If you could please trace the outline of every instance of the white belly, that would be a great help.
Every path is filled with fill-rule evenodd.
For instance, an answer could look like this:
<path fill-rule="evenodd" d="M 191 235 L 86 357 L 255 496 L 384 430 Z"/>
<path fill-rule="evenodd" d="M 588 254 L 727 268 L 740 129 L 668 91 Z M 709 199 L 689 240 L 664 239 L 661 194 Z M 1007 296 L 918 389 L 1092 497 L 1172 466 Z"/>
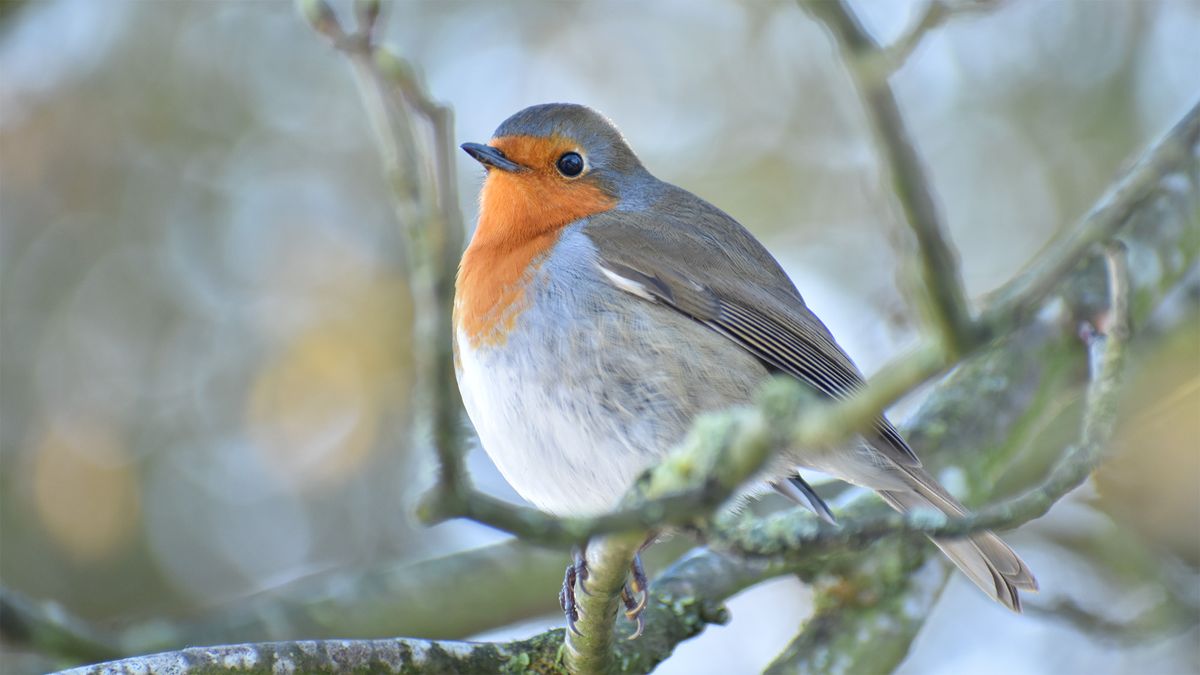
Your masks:
<path fill-rule="evenodd" d="M 598 411 L 590 389 L 562 374 L 563 365 L 550 358 L 535 359 L 529 354 L 515 356 L 492 348 L 472 349 L 463 335 L 458 336 L 460 367 L 458 377 L 464 405 L 486 452 L 515 491 L 538 508 L 559 515 L 584 515 L 604 512 L 617 504 L 638 474 L 654 461 L 655 456 L 629 446 L 629 436 Z"/>

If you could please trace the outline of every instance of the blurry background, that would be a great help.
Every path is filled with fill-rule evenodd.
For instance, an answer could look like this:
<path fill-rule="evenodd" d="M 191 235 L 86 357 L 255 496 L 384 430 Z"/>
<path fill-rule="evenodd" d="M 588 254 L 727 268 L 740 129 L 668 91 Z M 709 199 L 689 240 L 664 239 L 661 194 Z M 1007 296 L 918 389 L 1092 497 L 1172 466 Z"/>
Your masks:
<path fill-rule="evenodd" d="M 497 541 L 499 536 L 469 523 L 422 529 L 411 520 L 412 501 L 432 477 L 425 438 L 411 438 L 411 308 L 406 304 L 398 232 L 373 139 L 346 63 L 310 31 L 289 2 L 2 0 L 0 13 L 0 577 L 5 585 L 108 625 L 196 616 L 267 596 L 296 579 L 353 578 L 356 572 Z M 723 207 L 764 240 L 847 349 L 868 373 L 914 339 L 915 328 L 896 286 L 897 212 L 880 174 L 853 90 L 825 35 L 792 2 L 401 2 L 390 7 L 384 33 L 425 75 L 433 95 L 455 107 L 458 141 L 486 141 L 503 118 L 528 104 L 558 100 L 588 103 L 615 119 L 651 171 Z M 1159 135 L 1200 96 L 1200 4 L 1183 1 L 1011 1 L 933 32 L 893 80 L 963 261 L 968 288 L 977 297 L 1007 279 L 1054 233 L 1092 204 L 1129 156 Z M 1177 554 L 1197 565 L 1200 477 L 1194 395 L 1176 402 L 1174 423 L 1150 425 L 1162 462 L 1136 461 L 1109 484 L 1110 512 L 1165 530 L 1137 542 L 1137 561 L 1104 568 L 1080 527 L 1106 537 L 1110 522 L 1080 503 L 1068 504 L 1012 537 L 1047 589 L 1035 603 L 1070 594 L 1086 602 L 1115 584 L 1128 589 L 1113 621 L 1134 616 L 1174 588 L 1200 590 Z M 903 669 L 907 672 L 1182 672 L 1200 669 L 1194 614 L 1178 629 L 1140 639 L 1095 636 L 1060 618 L 1008 615 L 956 578 Z M 800 583 L 779 579 L 732 601 L 734 622 L 684 645 L 660 673 L 745 672 L 760 668 L 785 644 L 809 609 Z M 1167 336 L 1148 344 L 1135 388 L 1146 405 L 1200 378 L 1195 295 L 1184 297 Z M 885 42 L 909 25 L 922 3 L 876 0 L 854 3 Z M 1183 497 L 1149 517 L 1137 505 L 1164 479 Z M 481 170 L 464 156 L 458 175 L 469 221 Z M 482 487 L 511 496 L 481 452 L 470 463 Z M 562 621 L 552 614 L 494 636 L 525 635 Z M 1155 582 L 1163 574 L 1186 581 L 1173 587 Z M 1159 472 L 1139 484 L 1138 470 Z"/>

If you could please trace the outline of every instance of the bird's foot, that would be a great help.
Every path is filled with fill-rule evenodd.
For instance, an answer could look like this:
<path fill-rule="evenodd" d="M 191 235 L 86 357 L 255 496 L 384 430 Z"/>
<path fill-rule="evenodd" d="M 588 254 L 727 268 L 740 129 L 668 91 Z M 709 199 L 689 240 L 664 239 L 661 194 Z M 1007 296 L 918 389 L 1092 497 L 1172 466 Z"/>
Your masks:
<path fill-rule="evenodd" d="M 635 631 L 627 639 L 634 640 L 641 636 L 644 630 L 645 624 L 643 613 L 648 603 L 649 596 L 648 589 L 648 580 L 638 552 L 634 557 L 630 567 L 630 579 L 622 588 L 621 597 L 626 609 L 625 613 L 627 618 L 636 623 Z"/>
<path fill-rule="evenodd" d="M 567 565 L 562 588 L 559 595 L 560 605 L 566 617 L 568 629 L 578 635 L 582 635 L 575 624 L 579 619 L 579 609 L 576 598 L 576 587 L 588 596 L 587 582 L 589 575 L 586 559 L 586 548 L 578 547 L 572 551 L 572 562 Z"/>
<path fill-rule="evenodd" d="M 586 586 L 589 575 L 586 559 L 586 548 L 578 548 L 573 551 L 573 561 L 566 567 L 562 589 L 559 595 L 560 605 L 565 615 L 568 630 L 578 635 L 583 635 L 576 625 L 580 616 L 576 593 L 579 591 L 586 595 L 592 595 Z M 636 639 L 642 635 L 645 625 L 643 614 L 649 600 L 648 581 L 639 553 L 635 555 L 630 567 L 629 581 L 621 588 L 621 599 L 625 607 L 625 616 L 636 623 L 635 631 L 629 636 L 630 640 Z"/>

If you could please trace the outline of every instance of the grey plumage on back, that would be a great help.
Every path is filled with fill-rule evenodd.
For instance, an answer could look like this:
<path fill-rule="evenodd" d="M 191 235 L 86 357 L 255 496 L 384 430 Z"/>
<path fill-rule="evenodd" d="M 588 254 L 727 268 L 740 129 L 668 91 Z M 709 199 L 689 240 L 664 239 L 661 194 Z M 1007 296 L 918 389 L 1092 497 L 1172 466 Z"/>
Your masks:
<path fill-rule="evenodd" d="M 793 375 L 829 398 L 847 398 L 864 384 L 861 374 L 817 316 L 810 311 L 782 268 L 750 233 L 719 209 L 676 187 L 664 192 L 665 207 L 643 214 L 599 214 L 584 227 L 601 252 L 601 265 L 624 277 L 640 280 L 659 300 L 731 338 L 760 359 L 768 368 Z M 871 439 L 881 451 L 900 464 L 919 465 L 918 458 L 891 423 L 881 415 Z M 689 264 L 704 259 L 705 265 Z"/>

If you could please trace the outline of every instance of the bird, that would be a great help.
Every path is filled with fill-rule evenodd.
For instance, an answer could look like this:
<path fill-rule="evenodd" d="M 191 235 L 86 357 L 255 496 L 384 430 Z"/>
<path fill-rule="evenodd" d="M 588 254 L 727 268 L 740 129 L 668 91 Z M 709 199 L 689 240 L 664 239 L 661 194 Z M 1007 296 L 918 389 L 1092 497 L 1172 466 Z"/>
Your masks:
<path fill-rule="evenodd" d="M 642 472 L 657 463 L 684 438 L 697 416 L 750 403 L 770 376 L 792 376 L 827 400 L 845 399 L 865 384 L 862 373 L 805 301 L 782 267 L 747 229 L 714 205 L 651 174 L 610 119 L 590 107 L 572 103 L 547 103 L 524 108 L 501 123 L 487 143 L 463 143 L 461 148 L 484 167 L 477 224 L 458 268 L 452 314 L 456 374 L 465 409 L 485 452 L 512 488 L 537 508 L 557 516 L 590 516 L 614 509 Z M 798 472 L 807 468 L 874 491 L 895 510 L 932 509 L 957 518 L 968 511 L 922 467 L 917 455 L 884 414 L 865 433 L 837 447 L 792 448 L 773 460 L 762 482 L 834 524 L 833 512 Z M 1021 558 L 992 531 L 933 542 L 986 595 L 1019 613 L 1021 590 L 1037 590 L 1036 579 Z M 571 630 L 578 616 L 574 590 L 587 581 L 586 558 L 577 551 L 559 596 Z M 647 580 L 638 557 L 623 596 L 628 614 L 641 628 Z"/>

